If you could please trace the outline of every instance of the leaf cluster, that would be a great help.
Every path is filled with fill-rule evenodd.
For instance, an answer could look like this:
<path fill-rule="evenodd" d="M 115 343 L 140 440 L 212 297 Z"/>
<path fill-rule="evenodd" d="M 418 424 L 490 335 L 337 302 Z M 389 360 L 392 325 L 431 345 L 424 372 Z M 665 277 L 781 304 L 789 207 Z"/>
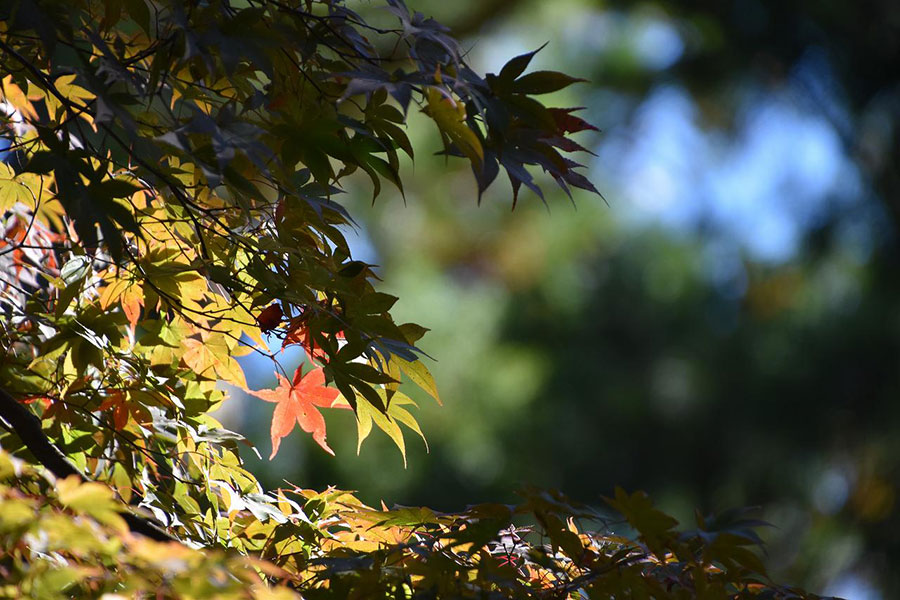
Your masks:
<path fill-rule="evenodd" d="M 759 524 L 736 513 L 698 520 L 697 530 L 677 533 L 674 520 L 653 508 L 644 494 L 619 491 L 610 503 L 622 511 L 627 523 L 638 532 L 640 541 L 590 530 L 590 526 L 609 526 L 606 516 L 555 493 L 525 490 L 520 505 L 476 505 L 459 514 L 437 513 L 425 508 L 398 507 L 378 510 L 363 505 L 349 493 L 334 489 L 318 492 L 297 488 L 277 492 L 277 508 L 233 507 L 235 535 L 230 550 L 200 551 L 172 542 L 156 542 L 128 532 L 111 491 L 101 484 L 47 478 L 25 463 L 0 450 L 0 539 L 7 551 L 0 560 L 5 582 L 1 597 L 57 598 L 59 594 L 98 597 L 104 594 L 196 598 L 294 598 L 298 589 L 308 598 L 433 598 L 437 597 L 554 598 L 748 598 L 789 599 L 816 598 L 798 590 L 770 583 L 752 547 L 760 543 L 754 529 Z"/>

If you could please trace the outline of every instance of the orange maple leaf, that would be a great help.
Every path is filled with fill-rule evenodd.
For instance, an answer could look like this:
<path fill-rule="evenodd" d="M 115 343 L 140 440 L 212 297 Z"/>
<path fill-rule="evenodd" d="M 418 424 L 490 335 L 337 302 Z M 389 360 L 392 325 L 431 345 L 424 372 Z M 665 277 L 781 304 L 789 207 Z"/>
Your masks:
<path fill-rule="evenodd" d="M 134 332 L 141 315 L 141 310 L 144 303 L 144 298 L 143 289 L 138 285 L 131 285 L 125 289 L 120 298 L 120 303 L 123 311 L 129 323 L 132 332 Z"/>
<path fill-rule="evenodd" d="M 316 368 L 303 376 L 301 364 L 294 373 L 293 382 L 276 373 L 280 385 L 274 390 L 249 391 L 250 393 L 266 401 L 276 403 L 271 426 L 272 451 L 270 460 L 275 456 L 279 448 L 281 439 L 289 434 L 293 428 L 295 421 L 306 432 L 312 434 L 314 440 L 329 454 L 334 455 L 333 451 L 326 442 L 326 426 L 324 418 L 316 407 L 331 408 L 349 408 L 349 406 L 335 404 L 340 391 L 324 386 L 325 378 L 322 368 Z"/>

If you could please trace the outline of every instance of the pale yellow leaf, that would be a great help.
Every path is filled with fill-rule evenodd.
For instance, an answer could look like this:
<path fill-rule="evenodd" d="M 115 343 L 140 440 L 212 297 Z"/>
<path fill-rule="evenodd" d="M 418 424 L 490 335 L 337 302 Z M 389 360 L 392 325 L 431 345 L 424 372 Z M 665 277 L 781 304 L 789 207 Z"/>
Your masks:
<path fill-rule="evenodd" d="M 395 362 L 399 367 L 409 378 L 412 381 L 435 399 L 440 404 L 442 405 L 434 379 L 422 360 L 411 361 L 407 361 L 397 356 L 391 356 L 391 362 Z"/>
<path fill-rule="evenodd" d="M 25 118 L 31 121 L 37 120 L 37 114 L 33 106 L 21 88 L 13 82 L 12 75 L 7 75 L 0 83 L 0 91 L 4 100 L 14 108 Z"/>

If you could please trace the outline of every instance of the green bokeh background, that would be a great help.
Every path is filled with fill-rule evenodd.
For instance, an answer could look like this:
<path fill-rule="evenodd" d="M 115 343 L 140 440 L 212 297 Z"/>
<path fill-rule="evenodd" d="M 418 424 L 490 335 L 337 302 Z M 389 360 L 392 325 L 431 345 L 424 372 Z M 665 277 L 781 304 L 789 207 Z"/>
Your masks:
<path fill-rule="evenodd" d="M 695 508 L 706 511 L 754 504 L 769 522 L 767 563 L 776 579 L 857 600 L 900 596 L 900 520 L 898 516 L 900 333 L 897 226 L 900 153 L 900 86 L 896 81 L 900 15 L 893 2 L 761 2 L 752 0 L 625 3 L 483 0 L 479 2 L 409 2 L 463 34 L 474 66 L 494 72 L 510 57 L 551 41 L 535 60 L 534 68 L 554 68 L 591 80 L 548 98 L 556 106 L 586 105 L 583 116 L 604 130 L 578 138 L 598 155 L 581 157 L 609 203 L 586 194 L 548 193 L 546 206 L 526 192 L 512 213 L 510 191 L 502 176 L 477 207 L 474 182 L 464 162 L 430 155 L 441 148 L 436 134 L 412 111 L 409 133 L 419 154 L 404 170 L 406 200 L 387 192 L 372 207 L 364 180 L 342 197 L 361 226 L 349 234 L 360 258 L 380 265 L 381 290 L 400 296 L 394 317 L 432 328 L 420 345 L 430 356 L 445 407 L 415 393 L 431 453 L 412 434 L 407 437 L 409 468 L 386 436 L 373 434 L 357 457 L 353 416 L 341 410 L 327 414 L 332 459 L 299 431 L 285 440 L 275 462 L 248 460 L 269 486 L 285 480 L 306 486 L 354 488 L 369 503 L 425 504 L 446 511 L 483 501 L 509 501 L 522 483 L 558 488 L 579 500 L 600 504 L 616 485 L 648 491 L 662 507 L 688 523 Z M 237 393 L 221 418 L 250 437 L 267 456 L 271 406 Z M 251 388 L 272 387 L 275 379 L 268 365 L 249 361 Z M 385 19 L 370 3 L 359 10 Z"/>

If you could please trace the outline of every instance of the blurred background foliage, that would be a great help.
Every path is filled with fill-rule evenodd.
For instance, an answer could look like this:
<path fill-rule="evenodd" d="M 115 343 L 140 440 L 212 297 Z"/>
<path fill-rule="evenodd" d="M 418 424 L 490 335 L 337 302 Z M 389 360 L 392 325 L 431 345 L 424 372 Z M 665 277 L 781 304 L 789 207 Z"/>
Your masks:
<path fill-rule="evenodd" d="M 583 116 L 603 130 L 580 139 L 595 152 L 590 175 L 608 201 L 576 194 L 576 208 L 561 194 L 547 198 L 548 209 L 527 192 L 510 214 L 511 192 L 500 181 L 477 207 L 475 186 L 465 162 L 427 154 L 441 147 L 435 132 L 413 116 L 409 131 L 421 153 L 405 169 L 406 198 L 381 199 L 372 207 L 364 182 L 343 197 L 362 226 L 351 234 L 359 258 L 378 264 L 384 291 L 401 296 L 394 315 L 432 327 L 421 347 L 438 360 L 433 366 L 445 407 L 418 396 L 430 454 L 410 436 L 408 469 L 387 437 L 371 437 L 356 457 L 355 425 L 350 414 L 327 414 L 333 459 L 302 435 L 288 437 L 277 460 L 250 465 L 271 486 L 286 480 L 306 486 L 354 488 L 369 503 L 424 504 L 447 511 L 480 501 L 507 501 L 522 483 L 559 488 L 577 499 L 599 504 L 615 485 L 647 491 L 666 509 L 688 523 L 695 507 L 704 511 L 756 504 L 771 523 L 767 561 L 777 579 L 853 600 L 900 598 L 898 483 L 900 464 L 900 280 L 897 276 L 900 208 L 900 5 L 890 0 L 834 1 L 687 0 L 680 2 L 625 2 L 508 0 L 422 1 L 409 4 L 449 25 L 467 40 L 473 65 L 495 73 L 508 58 L 550 42 L 531 67 L 559 69 L 592 81 L 559 93 L 557 105 L 584 104 Z M 254 440 L 266 453 L 271 406 L 237 394 L 222 419 Z M 272 387 L 271 366 L 246 359 L 251 388 Z"/>

